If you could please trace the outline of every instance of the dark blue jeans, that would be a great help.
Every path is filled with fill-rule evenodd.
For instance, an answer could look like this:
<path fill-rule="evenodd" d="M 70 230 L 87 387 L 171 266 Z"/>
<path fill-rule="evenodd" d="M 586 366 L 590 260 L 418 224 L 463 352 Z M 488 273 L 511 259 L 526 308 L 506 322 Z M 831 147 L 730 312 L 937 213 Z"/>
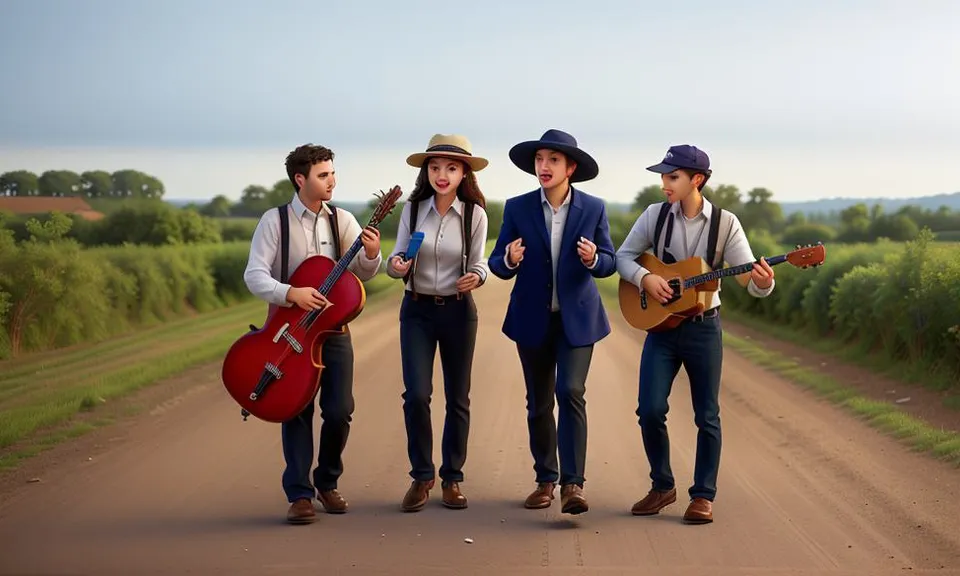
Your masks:
<path fill-rule="evenodd" d="M 289 503 L 301 498 L 312 499 L 315 494 L 314 490 L 323 491 L 334 489 L 343 471 L 342 454 L 348 438 L 354 405 L 352 390 L 354 360 L 351 336 L 347 334 L 327 337 L 322 349 L 322 361 L 325 367 L 321 373 L 319 400 L 322 421 L 317 459 L 318 465 L 313 474 L 313 486 L 310 482 L 310 470 L 314 456 L 313 429 L 314 402 L 310 403 L 301 414 L 281 425 L 282 446 L 286 466 L 282 476 L 283 487 Z"/>
<path fill-rule="evenodd" d="M 641 359 L 637 415 L 639 419 L 644 447 L 651 468 L 650 475 L 655 490 L 668 490 L 675 486 L 669 458 L 669 442 L 666 424 L 666 416 L 669 408 L 668 401 L 673 382 L 682 364 L 688 374 L 695 423 L 698 429 L 694 477 L 689 492 L 691 498 L 701 497 L 713 501 L 715 496 L 721 449 L 721 433 L 719 397 L 722 362 L 722 331 L 719 315 L 697 323 L 688 321 L 670 331 L 646 334 Z"/>
<path fill-rule="evenodd" d="M 537 483 L 560 481 L 561 485 L 576 484 L 582 487 L 584 483 L 587 437 L 587 417 L 585 403 L 585 383 L 592 357 L 593 346 L 571 347 L 563 333 L 560 314 L 554 312 L 546 341 L 538 348 L 517 347 L 526 385 L 527 416 L 530 448 L 533 457 Z M 559 407 L 557 421 L 553 417 L 555 399 Z"/>
<path fill-rule="evenodd" d="M 420 296 L 414 300 L 409 290 L 402 301 L 400 313 L 400 339 L 402 370 L 405 390 L 402 395 L 407 439 L 408 455 L 411 465 L 410 475 L 414 480 L 427 481 L 435 478 L 436 472 L 433 460 L 433 435 L 430 406 L 433 389 L 433 370 L 436 353 L 439 348 L 444 383 L 445 415 L 441 448 L 442 459 L 439 475 L 444 482 L 463 482 L 468 440 L 471 376 L 478 323 L 477 309 L 472 295 L 468 294 L 459 299 L 449 298 L 439 304 L 430 296 Z"/>

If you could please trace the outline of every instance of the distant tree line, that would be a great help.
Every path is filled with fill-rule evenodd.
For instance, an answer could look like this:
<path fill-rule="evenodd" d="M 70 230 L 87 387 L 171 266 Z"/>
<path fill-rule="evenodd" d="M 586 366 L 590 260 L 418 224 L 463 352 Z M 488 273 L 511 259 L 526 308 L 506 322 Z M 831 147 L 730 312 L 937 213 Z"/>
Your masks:
<path fill-rule="evenodd" d="M 17 170 L 0 174 L 0 196 L 31 196 L 58 197 L 75 196 L 89 198 L 162 198 L 165 191 L 164 184 L 156 177 L 137 170 L 125 169 L 112 172 L 101 170 L 93 170 L 80 173 L 68 170 L 48 170 L 38 175 L 26 170 Z"/>
<path fill-rule="evenodd" d="M 758 187 L 747 191 L 745 200 L 737 186 L 723 184 L 712 189 L 709 185 L 703 189 L 705 197 L 715 205 L 735 213 L 747 231 L 765 231 L 786 244 L 804 244 L 819 241 L 831 241 L 845 243 L 874 242 L 881 238 L 903 242 L 917 239 L 922 228 L 929 228 L 939 240 L 960 240 L 960 213 L 944 205 L 933 211 L 913 205 L 907 205 L 892 213 L 886 214 L 878 203 L 870 207 L 865 203 L 858 203 L 836 213 L 807 214 L 797 211 L 785 217 L 782 207 L 772 199 L 773 193 L 766 188 Z M 663 201 L 661 186 L 653 185 L 644 188 L 637 193 L 627 220 L 632 222 L 648 205 Z"/>

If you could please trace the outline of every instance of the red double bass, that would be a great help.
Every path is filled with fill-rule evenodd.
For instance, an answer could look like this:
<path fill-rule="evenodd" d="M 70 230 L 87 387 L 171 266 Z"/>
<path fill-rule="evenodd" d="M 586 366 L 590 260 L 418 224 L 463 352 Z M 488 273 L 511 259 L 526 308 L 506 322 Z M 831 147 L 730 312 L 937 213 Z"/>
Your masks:
<path fill-rule="evenodd" d="M 342 334 L 342 327 L 357 317 L 363 310 L 366 295 L 363 283 L 346 268 L 363 246 L 359 236 L 337 263 L 325 256 L 315 255 L 304 260 L 290 277 L 289 284 L 295 287 L 314 286 L 331 303 L 321 309 L 306 311 L 296 306 L 272 308 L 262 328 L 254 329 L 240 337 L 229 349 L 224 359 L 221 374 L 224 387 L 240 406 L 244 421 L 250 415 L 268 422 L 280 423 L 295 417 L 315 398 L 320 386 L 320 376 L 323 369 L 321 352 L 324 341 L 329 335 Z M 367 226 L 377 227 L 392 210 L 402 193 L 399 186 L 394 186 L 388 193 L 379 195 L 380 200 Z"/>

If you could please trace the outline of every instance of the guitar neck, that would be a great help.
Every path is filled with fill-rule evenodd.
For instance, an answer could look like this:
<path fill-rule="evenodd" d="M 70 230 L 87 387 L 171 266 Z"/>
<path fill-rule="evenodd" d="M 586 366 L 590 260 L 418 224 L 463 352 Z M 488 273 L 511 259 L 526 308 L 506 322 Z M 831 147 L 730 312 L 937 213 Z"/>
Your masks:
<path fill-rule="evenodd" d="M 751 272 L 753 270 L 754 262 L 749 263 L 734 267 L 720 269 L 689 278 L 684 281 L 684 287 L 688 289 L 700 284 L 725 277 L 738 275 Z M 787 261 L 787 254 L 766 258 L 766 261 L 771 267 Z"/>
<path fill-rule="evenodd" d="M 317 290 L 325 296 L 327 295 L 337 281 L 347 269 L 350 263 L 358 253 L 362 247 L 361 237 L 359 235 L 344 255 L 340 259 L 334 268 L 325 280 L 323 284 Z M 373 224 L 371 222 L 368 226 Z"/>

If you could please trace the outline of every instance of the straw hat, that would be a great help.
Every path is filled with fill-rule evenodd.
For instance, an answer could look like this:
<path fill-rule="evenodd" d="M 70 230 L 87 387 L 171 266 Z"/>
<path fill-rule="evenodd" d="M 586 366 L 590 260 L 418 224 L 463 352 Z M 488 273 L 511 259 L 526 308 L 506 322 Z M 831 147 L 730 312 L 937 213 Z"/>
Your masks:
<path fill-rule="evenodd" d="M 456 135 L 435 134 L 429 141 L 426 151 L 412 154 L 406 159 L 409 165 L 419 168 L 431 157 L 441 157 L 459 160 L 468 164 L 474 172 L 482 170 L 488 165 L 488 159 L 472 155 L 472 148 L 468 139 L 464 136 Z"/>

